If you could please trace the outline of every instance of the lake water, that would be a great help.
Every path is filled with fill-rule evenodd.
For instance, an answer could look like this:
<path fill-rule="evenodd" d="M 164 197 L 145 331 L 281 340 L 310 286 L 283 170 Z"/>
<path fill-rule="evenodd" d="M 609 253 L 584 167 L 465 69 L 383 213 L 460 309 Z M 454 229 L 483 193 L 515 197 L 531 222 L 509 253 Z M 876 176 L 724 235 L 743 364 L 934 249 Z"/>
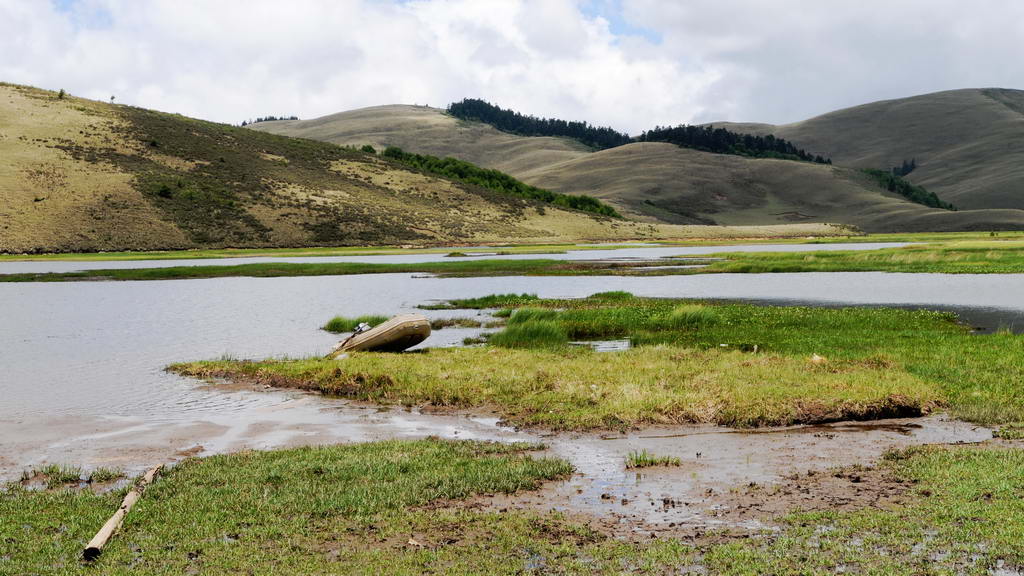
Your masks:
<path fill-rule="evenodd" d="M 0 261 L 0 274 L 66 272 L 100 269 L 155 268 L 187 266 L 235 265 L 259 263 L 318 263 L 341 262 L 374 263 L 418 263 L 465 260 L 465 257 L 452 258 L 443 253 L 413 253 L 404 254 L 351 256 L 281 257 L 245 257 L 222 259 L 195 259 L 96 261 L 75 262 L 71 261 Z M 798 244 L 678 247 L 661 246 L 647 247 L 632 247 L 604 250 L 569 250 L 562 254 L 520 254 L 496 255 L 493 248 L 482 247 L 468 248 L 453 248 L 452 252 L 462 252 L 475 259 L 501 259 L 608 260 L 657 259 L 675 256 L 697 256 L 722 252 L 795 252 L 849 250 L 870 250 L 905 246 L 909 243 L 842 243 L 838 244 Z"/>
<path fill-rule="evenodd" d="M 191 454 L 303 444 L 431 435 L 459 438 L 523 438 L 521 433 L 498 426 L 496 417 L 438 416 L 397 409 L 386 410 L 294 392 L 214 387 L 163 372 L 172 362 L 228 356 L 243 358 L 322 355 L 339 339 L 318 329 L 332 315 L 387 314 L 415 311 L 417 303 L 511 292 L 530 292 L 545 297 L 583 297 L 599 291 L 625 290 L 641 296 L 745 299 L 784 304 L 792 303 L 920 306 L 961 311 L 974 324 L 1024 326 L 1024 275 L 957 275 L 864 273 L 808 273 L 796 274 L 605 277 L 414 278 L 409 274 L 323 277 L 247 278 L 140 282 L 0 283 L 0 462 L 0 478 L 16 477 L 26 467 L 49 463 L 116 466 L 132 470 Z M 473 330 L 450 329 L 434 332 L 427 345 L 454 345 Z M 460 316 L 476 312 L 429 311 L 430 317 Z M 609 443 L 593 442 L 588 450 L 600 450 Z M 622 456 L 606 453 L 607 462 Z"/>

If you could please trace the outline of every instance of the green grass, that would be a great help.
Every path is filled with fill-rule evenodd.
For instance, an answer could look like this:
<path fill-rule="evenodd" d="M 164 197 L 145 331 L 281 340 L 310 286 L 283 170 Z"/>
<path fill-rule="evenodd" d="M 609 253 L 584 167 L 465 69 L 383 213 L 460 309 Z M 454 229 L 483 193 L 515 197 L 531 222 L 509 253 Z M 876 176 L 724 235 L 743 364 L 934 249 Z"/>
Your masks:
<path fill-rule="evenodd" d="M 319 359 L 261 361 L 212 361 L 173 365 L 171 371 L 203 379 L 220 378 L 297 388 L 383 404 L 422 405 L 453 408 L 493 407 L 511 424 L 561 430 L 618 429 L 647 424 L 712 423 L 744 427 L 921 414 L 943 401 L 939 388 L 902 371 L 892 371 L 878 362 L 835 362 L 828 366 L 815 366 L 805 358 L 667 346 L 648 346 L 611 354 L 573 348 L 523 350 L 490 346 L 482 348 L 434 349 L 418 354 L 391 355 L 371 353 L 353 354 L 342 362 Z"/>
<path fill-rule="evenodd" d="M 561 324 L 552 320 L 530 320 L 518 322 L 514 322 L 516 314 L 513 314 L 509 322 L 509 326 L 500 332 L 492 335 L 487 339 L 491 345 L 507 348 L 527 348 L 550 347 L 563 345 L 568 342 L 567 332 Z"/>
<path fill-rule="evenodd" d="M 581 519 L 558 514 L 461 506 L 458 500 L 475 495 L 534 489 L 543 481 L 565 477 L 571 470 L 565 462 L 524 454 L 535 446 L 443 441 L 432 439 L 242 453 L 189 460 L 163 473 L 138 504 L 95 565 L 84 566 L 79 559 L 83 545 L 118 506 L 125 489 L 100 495 L 87 490 L 28 491 L 14 485 L 0 492 L 0 571 L 6 574 L 296 574 L 600 574 L 674 574 L 700 567 L 712 574 L 831 574 L 843 569 L 857 573 L 905 575 L 940 573 L 987 574 L 999 565 L 1009 569 L 1024 566 L 1024 450 L 987 446 L 921 447 L 889 454 L 880 466 L 908 491 L 903 504 L 847 511 L 789 512 L 778 519 L 779 529 L 736 539 L 725 533 L 687 541 L 673 537 L 620 539 L 601 534 Z M 643 463 L 659 457 L 640 454 Z"/>
<path fill-rule="evenodd" d="M 661 321 L 664 325 L 677 330 L 683 330 L 691 328 L 710 325 L 719 322 L 719 318 L 714 308 L 707 306 L 696 304 L 689 304 L 675 307 L 663 317 Z"/>
<path fill-rule="evenodd" d="M 672 456 L 658 456 L 643 449 L 644 450 L 630 452 L 627 456 L 625 465 L 627 469 L 631 469 L 666 466 L 680 466 L 681 462 L 680 458 Z"/>
<path fill-rule="evenodd" d="M 120 471 L 99 467 L 87 472 L 79 467 L 52 464 L 44 467 L 23 472 L 21 481 L 26 484 L 35 486 L 42 485 L 51 490 L 70 486 L 75 487 L 84 484 L 106 484 L 123 478 L 124 474 Z"/>
<path fill-rule="evenodd" d="M 712 255 L 726 260 L 713 262 L 705 268 L 691 269 L 691 273 L 751 273 L 873 271 L 912 273 L 990 274 L 995 273 L 1024 273 L 1024 242 L 1016 235 L 1013 240 L 973 240 L 866 251 L 836 251 L 822 252 L 724 253 Z"/>
<path fill-rule="evenodd" d="M 433 310 L 462 309 L 483 309 L 504 308 L 512 306 L 517 306 L 538 299 L 536 294 L 498 294 L 475 298 L 463 299 L 458 299 L 417 306 L 422 309 Z"/>
<path fill-rule="evenodd" d="M 95 566 L 86 570 L 78 559 L 84 544 L 116 508 L 125 491 L 99 495 L 75 490 L 32 492 L 13 486 L 0 493 L 0 572 L 7 574 L 68 574 L 82 571 L 109 574 L 245 573 L 250 574 L 373 573 L 414 574 L 426 572 L 518 574 L 532 555 L 579 573 L 614 573 L 623 561 L 643 563 L 671 559 L 677 562 L 687 549 L 676 542 L 637 547 L 606 537 L 556 515 L 478 510 L 450 503 L 476 494 L 507 493 L 537 488 L 542 481 L 565 477 L 572 469 L 563 461 L 524 454 L 536 446 L 444 441 L 429 439 L 232 454 L 189 460 L 165 472 L 146 492 Z"/>
<path fill-rule="evenodd" d="M 599 299 L 529 300 L 529 309 L 546 308 L 555 313 L 549 319 L 515 324 L 490 337 L 491 347 L 432 351 L 415 355 L 357 354 L 343 362 L 311 360 L 252 362 L 204 362 L 175 366 L 176 371 L 200 377 L 225 376 L 309 389 L 377 402 L 458 407 L 493 406 L 512 423 L 566 429 L 617 428 L 656 423 L 699 422 L 752 426 L 918 414 L 942 406 L 955 416 L 986 424 L 1024 421 L 1024 336 L 1006 333 L 974 335 L 949 313 L 870 308 L 831 309 L 703 303 L 663 299 L 631 298 L 624 303 Z M 636 347 L 615 354 L 563 347 L 567 340 L 600 340 L 629 338 Z M 693 324 L 670 321 L 680 306 L 699 306 L 696 316 L 716 320 Z M 823 365 L 809 362 L 814 353 L 829 359 Z"/>
<path fill-rule="evenodd" d="M 334 333 L 346 333 L 354 331 L 359 324 L 365 323 L 371 326 L 375 326 L 388 320 L 391 317 L 382 315 L 364 315 L 355 318 L 351 318 L 340 316 L 336 316 L 327 322 L 322 328 L 323 330 Z"/>
<path fill-rule="evenodd" d="M 1020 423 L 1008 423 L 1001 426 L 993 432 L 993 436 L 999 438 L 1006 440 L 1017 440 L 1024 439 L 1024 424 Z"/>
<path fill-rule="evenodd" d="M 559 315 L 559 311 L 548 308 L 522 307 L 513 310 L 510 314 L 508 320 L 509 327 L 532 322 L 557 320 Z"/>
<path fill-rule="evenodd" d="M 737 540 L 711 550 L 704 556 L 704 563 L 721 574 L 833 574 L 841 570 L 854 573 L 903 575 L 920 574 L 989 574 L 1002 562 L 1008 570 L 1024 568 L 1024 500 L 1019 495 L 1024 482 L 1024 451 L 1016 449 L 957 447 L 922 447 L 891 454 L 884 466 L 893 476 L 910 483 L 911 501 L 893 509 L 871 507 L 851 512 L 793 513 L 784 519 L 781 531 L 756 538 Z"/>

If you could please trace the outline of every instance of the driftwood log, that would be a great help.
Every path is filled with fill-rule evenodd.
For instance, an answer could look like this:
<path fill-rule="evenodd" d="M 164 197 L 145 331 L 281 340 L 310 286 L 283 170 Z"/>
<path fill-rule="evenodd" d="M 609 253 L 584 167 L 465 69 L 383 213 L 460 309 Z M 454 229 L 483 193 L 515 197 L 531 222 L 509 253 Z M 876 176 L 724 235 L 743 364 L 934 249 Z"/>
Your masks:
<path fill-rule="evenodd" d="M 142 478 L 126 495 L 117 511 L 112 515 L 86 546 L 83 551 L 83 558 L 87 561 L 92 561 L 100 556 L 104 547 L 121 526 L 126 515 L 134 505 L 141 497 L 147 486 L 152 483 L 163 465 L 162 464 L 154 467 L 147 471 Z"/>

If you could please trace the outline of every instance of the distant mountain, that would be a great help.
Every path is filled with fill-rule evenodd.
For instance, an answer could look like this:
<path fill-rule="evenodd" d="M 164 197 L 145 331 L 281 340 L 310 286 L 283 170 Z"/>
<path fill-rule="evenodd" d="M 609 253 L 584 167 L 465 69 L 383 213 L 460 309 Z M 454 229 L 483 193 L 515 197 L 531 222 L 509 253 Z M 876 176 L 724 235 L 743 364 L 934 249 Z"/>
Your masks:
<path fill-rule="evenodd" d="M 917 166 L 906 178 L 964 209 L 1010 208 L 1024 210 L 1024 91 L 990 88 L 956 90 L 872 103 L 832 112 L 797 123 L 778 126 L 721 122 L 713 125 L 751 134 L 773 134 L 793 141 L 801 146 L 832 157 L 836 164 L 861 168 L 891 168 L 913 159 Z"/>
<path fill-rule="evenodd" d="M 0 252 L 139 250 L 214 247 L 261 247 L 465 243 L 469 242 L 611 240 L 685 234 L 681 230 L 602 218 L 432 175 L 378 155 L 317 142 L 125 106 L 117 106 L 23 86 L 0 84 Z"/>
<path fill-rule="evenodd" d="M 1013 164 L 1019 142 L 1007 141 L 1006 134 L 1013 134 L 1020 115 L 1011 109 L 1021 92 L 988 90 L 947 93 L 967 95 L 960 112 L 987 126 L 973 128 L 971 134 L 985 134 L 984 155 L 976 157 L 969 142 L 943 153 L 942 168 L 922 143 L 944 140 L 935 134 L 948 132 L 946 140 L 957 141 L 948 126 L 960 126 L 961 120 L 944 122 L 924 112 L 904 112 L 899 132 L 907 133 L 915 118 L 928 118 L 929 128 L 919 127 L 921 146 L 900 146 L 898 136 L 877 136 L 879 122 L 886 126 L 892 119 L 879 121 L 870 113 L 820 124 L 815 119 L 781 128 L 765 124 L 714 123 L 735 132 L 775 136 L 789 140 L 810 153 L 832 158 L 834 165 L 716 154 L 653 142 L 635 143 L 597 151 L 568 138 L 521 136 L 498 130 L 488 124 L 458 119 L 433 108 L 395 105 L 361 109 L 310 120 L 259 123 L 253 129 L 350 145 L 397 146 L 409 151 L 442 156 L 451 156 L 509 173 L 530 184 L 558 192 L 592 195 L 608 202 L 628 216 L 652 222 L 761 225 L 794 222 L 836 222 L 855 225 L 867 231 L 1024 229 L 1024 205 L 1013 204 L 1014 182 L 1024 182 L 1024 162 Z M 915 204 L 881 186 L 861 168 L 888 169 L 915 158 L 917 168 L 905 177 L 961 208 L 955 212 Z M 996 183 L 982 194 L 963 184 L 943 186 L 956 178 L 950 175 L 970 176 L 975 184 Z M 974 199 L 992 195 L 991 205 Z M 971 174 L 971 163 L 976 162 L 981 173 Z M 1005 203 L 991 190 L 1002 191 Z M 852 110 L 885 105 L 881 102 Z"/>

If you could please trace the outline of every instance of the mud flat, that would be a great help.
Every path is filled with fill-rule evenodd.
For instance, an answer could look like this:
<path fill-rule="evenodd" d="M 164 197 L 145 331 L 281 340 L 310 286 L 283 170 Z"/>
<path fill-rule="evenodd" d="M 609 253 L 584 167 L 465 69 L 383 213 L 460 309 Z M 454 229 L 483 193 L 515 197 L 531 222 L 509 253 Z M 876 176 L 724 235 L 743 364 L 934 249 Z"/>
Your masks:
<path fill-rule="evenodd" d="M 707 426 L 655 427 L 625 434 L 541 435 L 541 439 L 550 446 L 549 453 L 569 460 L 577 471 L 568 482 L 548 484 L 539 492 L 478 500 L 493 508 L 526 507 L 541 510 L 555 510 L 591 516 L 617 535 L 657 533 L 693 535 L 720 528 L 760 529 L 770 524 L 771 516 L 797 509 L 835 509 L 872 505 L 876 494 L 880 497 L 891 495 L 880 479 L 864 471 L 856 481 L 834 471 L 845 467 L 870 468 L 887 452 L 912 446 L 940 444 L 973 444 L 992 439 L 992 430 L 940 415 L 927 417 L 746 430 Z M 624 465 L 628 453 L 645 449 L 658 455 L 679 457 L 682 465 L 629 470 Z M 758 486 L 767 490 L 759 494 L 748 490 Z M 807 490 L 798 489 L 800 475 Z"/>

